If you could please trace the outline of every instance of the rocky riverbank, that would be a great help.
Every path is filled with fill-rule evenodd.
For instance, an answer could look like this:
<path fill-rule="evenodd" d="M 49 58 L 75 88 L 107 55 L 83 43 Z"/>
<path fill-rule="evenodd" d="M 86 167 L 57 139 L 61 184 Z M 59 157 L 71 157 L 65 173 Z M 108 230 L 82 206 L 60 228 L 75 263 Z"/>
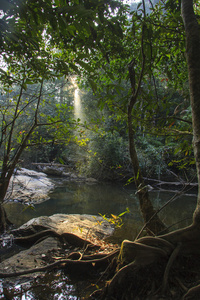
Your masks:
<path fill-rule="evenodd" d="M 65 168 L 59 165 L 59 166 L 52 165 L 44 168 L 39 168 L 43 171 L 28 170 L 30 169 L 23 168 L 16 170 L 14 174 L 11 179 L 7 193 L 5 202 L 14 201 L 21 202 L 25 204 L 37 204 L 47 200 L 51 197 L 49 197 L 50 192 L 54 189 L 57 184 L 58 186 L 58 177 L 60 183 L 67 180 L 74 181 L 78 181 L 89 183 L 87 184 L 92 184 L 97 182 L 97 180 L 92 178 L 81 177 L 71 172 L 66 173 Z"/>
<path fill-rule="evenodd" d="M 54 189 L 55 185 L 54 181 L 49 178 L 48 177 L 45 173 L 41 172 L 37 172 L 32 170 L 24 169 L 26 168 L 21 168 L 15 172 L 11 179 L 7 193 L 6 197 L 6 201 L 17 201 L 25 203 L 33 203 L 33 204 L 48 200 L 49 198 L 49 193 Z"/>
<path fill-rule="evenodd" d="M 110 244 L 108 245 L 105 241 L 106 238 L 112 235 L 114 231 L 114 227 L 102 218 L 100 216 L 84 215 L 74 215 L 56 214 L 49 217 L 43 216 L 31 220 L 19 228 L 12 231 L 10 235 L 5 236 L 0 240 L 1 242 L 0 252 L 2 261 L 0 264 L 0 278 L 2 273 L 7 274 L 13 273 L 12 280 L 16 280 L 18 277 L 14 275 L 19 272 L 25 272 L 31 269 L 35 269 L 43 267 L 62 258 L 67 258 L 71 252 L 79 249 L 79 251 L 85 253 L 90 246 L 99 248 L 104 253 L 111 251 L 116 247 Z M 23 247 L 20 252 L 4 260 L 2 253 L 6 249 L 7 254 L 14 244 L 19 244 Z M 22 277 L 32 279 L 32 275 L 30 274 Z M 33 273 L 37 276 L 39 272 L 37 270 Z"/>

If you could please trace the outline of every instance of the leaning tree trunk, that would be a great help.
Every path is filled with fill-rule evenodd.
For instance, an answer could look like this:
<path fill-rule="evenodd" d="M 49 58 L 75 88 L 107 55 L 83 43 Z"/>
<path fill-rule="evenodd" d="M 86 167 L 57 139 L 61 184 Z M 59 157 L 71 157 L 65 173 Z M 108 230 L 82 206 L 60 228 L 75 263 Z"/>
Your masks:
<path fill-rule="evenodd" d="M 5 198 L 9 183 L 10 179 L 11 178 L 7 178 L 9 172 L 2 174 L 5 172 L 2 172 L 0 179 L 0 234 L 4 232 L 9 226 L 12 223 L 8 220 L 7 215 L 5 209 L 3 205 L 4 200 Z"/>
<path fill-rule="evenodd" d="M 150 200 L 148 190 L 145 184 L 140 167 L 135 145 L 134 139 L 133 118 L 132 113 L 133 115 L 133 110 L 134 106 L 137 101 L 142 79 L 143 77 L 145 61 L 145 56 L 143 50 L 143 40 L 141 45 L 143 57 L 142 67 L 137 89 L 136 88 L 135 73 L 134 66 L 135 62 L 133 59 L 129 65 L 129 75 L 131 86 L 132 91 L 132 95 L 129 100 L 127 116 L 128 116 L 128 124 L 129 146 L 129 151 L 134 173 L 135 184 L 137 189 L 137 192 L 139 200 L 140 208 L 147 230 L 149 234 L 158 234 L 162 232 L 167 232 L 166 227 L 160 219 L 156 213 Z"/>
<path fill-rule="evenodd" d="M 188 68 L 189 83 L 190 93 L 190 98 L 192 111 L 193 131 L 193 145 L 196 163 L 198 182 L 200 188 L 200 27 L 199 25 L 193 9 L 193 0 L 182 0 L 182 15 L 184 23 L 186 35 L 186 53 Z M 197 202 L 197 206 L 194 215 L 194 223 L 200 225 L 200 189 L 199 189 Z"/>
<path fill-rule="evenodd" d="M 11 173 L 10 175 L 8 171 L 5 175 L 4 177 L 2 173 L 1 175 L 0 182 L 0 234 L 6 231 L 7 228 L 12 224 L 9 220 L 6 213 L 5 209 L 3 205 L 3 203 L 5 199 L 7 191 L 11 176 Z M 1 180 L 2 178 L 2 182 Z"/>
<path fill-rule="evenodd" d="M 132 112 L 131 105 L 129 105 L 128 112 L 128 119 L 129 141 L 129 150 L 130 156 L 132 163 L 134 172 L 135 184 L 137 189 L 138 199 L 139 197 L 140 210 L 142 214 L 148 233 L 152 234 L 157 234 L 166 231 L 166 227 L 159 218 L 154 209 L 150 199 L 147 187 L 145 184 L 139 164 L 134 139 L 134 133 L 132 121 Z"/>

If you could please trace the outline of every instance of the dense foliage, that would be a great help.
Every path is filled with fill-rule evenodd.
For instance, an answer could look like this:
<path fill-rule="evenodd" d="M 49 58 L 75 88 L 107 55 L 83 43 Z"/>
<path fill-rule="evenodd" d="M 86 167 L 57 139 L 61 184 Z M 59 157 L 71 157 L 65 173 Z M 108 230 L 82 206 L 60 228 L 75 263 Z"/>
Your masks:
<path fill-rule="evenodd" d="M 133 3 L 129 7 L 115 1 L 93 3 L 74 1 L 66 3 L 58 0 L 54 5 L 50 1 L 3 1 L 1 5 L 2 12 L 1 21 L 1 59 L 5 66 L 1 68 L 1 96 L 2 137 L 9 123 L 7 119 L 16 118 L 12 112 L 20 90 L 23 94 L 17 117 L 15 140 L 22 143 L 20 132 L 26 133 L 23 127 L 23 118 L 29 116 L 31 125 L 35 104 L 39 96 L 39 86 L 43 83 L 39 117 L 40 124 L 47 124 L 36 129 L 27 143 L 35 147 L 33 151 L 29 148 L 24 155 L 25 163 L 41 161 L 46 162 L 54 161 L 66 163 L 71 159 L 79 169 L 95 177 L 106 178 L 126 177 L 132 174 L 128 152 L 127 115 L 128 100 L 131 94 L 131 84 L 128 73 L 128 66 L 134 62 L 136 86 L 143 71 L 140 92 L 133 111 L 133 124 L 141 168 L 146 176 L 160 176 L 170 169 L 182 175 L 186 171 L 193 175 L 194 162 L 192 149 L 191 114 L 189 99 L 186 67 L 184 56 L 185 46 L 183 25 L 178 4 L 175 9 L 171 2 L 167 0 L 167 11 L 163 3 L 145 1 L 144 5 Z M 74 118 L 73 111 L 75 85 L 70 81 L 73 75 L 79 76 L 81 104 L 87 118 Z M 12 148 L 16 148 L 16 141 Z M 78 139 L 73 136 L 78 135 Z"/>

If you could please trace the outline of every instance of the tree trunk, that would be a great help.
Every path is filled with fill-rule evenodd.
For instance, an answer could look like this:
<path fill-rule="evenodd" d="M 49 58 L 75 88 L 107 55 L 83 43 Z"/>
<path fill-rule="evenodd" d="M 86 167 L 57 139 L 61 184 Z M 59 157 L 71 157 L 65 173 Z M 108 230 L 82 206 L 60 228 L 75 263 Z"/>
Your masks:
<path fill-rule="evenodd" d="M 186 35 L 186 54 L 188 67 L 188 71 L 190 94 L 190 99 L 192 111 L 193 131 L 193 145 L 196 163 L 198 182 L 200 188 L 200 27 L 194 12 L 193 5 L 193 0 L 182 0 L 182 15 L 184 23 Z M 196 210 L 195 210 L 193 219 L 194 223 L 200 225 L 200 189 L 198 194 Z"/>
<path fill-rule="evenodd" d="M 134 172 L 134 178 L 140 205 L 140 208 L 148 233 L 152 234 L 157 234 L 161 232 L 166 232 L 166 227 L 163 223 L 159 218 L 154 209 L 149 196 L 148 190 L 145 184 L 140 167 L 135 146 L 134 138 L 133 119 L 132 115 L 134 106 L 137 101 L 138 96 L 141 85 L 141 82 L 143 77 L 145 62 L 145 58 L 143 50 L 143 37 L 141 46 L 142 50 L 143 58 L 141 71 L 137 89 L 136 90 L 135 71 L 134 67 L 135 62 L 133 59 L 129 65 L 129 77 L 132 91 L 132 95 L 129 100 L 127 116 L 128 118 L 128 124 L 129 146 L 129 151 L 132 164 Z"/>
<path fill-rule="evenodd" d="M 14 168 L 6 168 L 7 171 L 3 170 L 5 171 L 1 173 L 0 182 L 0 234 L 4 232 L 12 223 L 8 220 L 5 209 L 4 210 L 3 203 L 5 199 L 9 184 L 11 177 L 14 171 Z"/>
<path fill-rule="evenodd" d="M 147 225 L 146 227 L 148 232 L 151 234 L 152 233 L 157 234 L 166 231 L 166 227 L 159 218 L 156 214 L 150 199 L 149 196 L 148 190 L 145 184 L 139 164 L 139 163 L 135 146 L 134 139 L 134 132 L 132 122 L 132 110 L 130 105 L 129 104 L 128 113 L 128 120 L 129 142 L 129 149 L 130 157 L 131 159 L 134 172 L 135 183 L 139 200 L 140 208 L 144 221 Z"/>
<path fill-rule="evenodd" d="M 7 228 L 11 225 L 13 224 L 8 220 L 6 212 L 2 204 L 0 202 L 0 233 L 1 233 L 5 232 Z"/>

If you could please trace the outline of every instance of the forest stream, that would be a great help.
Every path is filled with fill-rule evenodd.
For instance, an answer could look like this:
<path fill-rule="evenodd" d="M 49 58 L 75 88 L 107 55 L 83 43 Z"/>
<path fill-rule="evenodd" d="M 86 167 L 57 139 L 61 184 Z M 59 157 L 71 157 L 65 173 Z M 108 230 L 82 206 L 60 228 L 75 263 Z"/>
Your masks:
<path fill-rule="evenodd" d="M 87 214 L 96 215 L 100 214 L 104 216 L 108 217 L 112 214 L 116 216 L 129 209 L 129 213 L 126 213 L 123 217 L 123 227 L 117 228 L 111 242 L 119 243 L 125 239 L 134 240 L 141 228 L 143 224 L 142 218 L 139 211 L 139 205 L 136 193 L 133 186 L 125 186 L 117 184 L 110 184 L 100 183 L 92 184 L 73 182 L 66 182 L 56 187 L 50 194 L 50 199 L 34 206 L 25 206 L 18 202 L 10 202 L 6 204 L 6 209 L 9 219 L 18 227 L 33 218 L 45 215 L 48 216 L 58 213 L 69 214 Z M 83 299 L 83 295 L 89 294 L 90 286 L 90 281 L 85 282 L 82 278 L 78 283 L 60 272 L 57 273 L 53 272 L 45 275 L 40 278 L 34 279 L 30 289 L 29 282 L 25 283 L 28 288 L 24 288 L 22 293 L 22 289 L 21 284 L 12 286 L 15 290 L 19 289 L 19 297 L 13 299 L 24 299 L 28 300 L 33 299 L 67 299 L 74 300 Z M 159 214 L 164 223 L 168 226 L 174 225 L 170 230 L 191 224 L 192 215 L 196 204 L 196 190 L 179 196 L 162 210 Z M 150 196 L 154 205 L 157 209 L 162 207 L 166 202 L 173 198 L 175 194 L 171 191 L 165 191 L 151 190 Z M 3 281 L 5 287 L 5 280 L 0 282 L 0 299 L 1 299 L 3 288 Z M 82 291 L 88 286 L 85 293 Z"/>

